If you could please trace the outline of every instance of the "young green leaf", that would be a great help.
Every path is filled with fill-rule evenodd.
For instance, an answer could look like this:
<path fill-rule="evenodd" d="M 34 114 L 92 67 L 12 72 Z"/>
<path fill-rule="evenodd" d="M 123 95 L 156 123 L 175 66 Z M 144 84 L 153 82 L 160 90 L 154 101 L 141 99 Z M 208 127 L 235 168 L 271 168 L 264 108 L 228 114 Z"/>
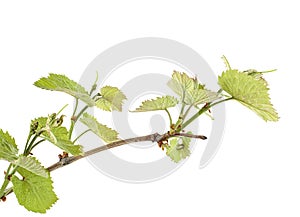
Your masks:
<path fill-rule="evenodd" d="M 34 85 L 40 88 L 53 91 L 57 91 L 64 92 L 76 98 L 81 100 L 87 104 L 89 106 L 94 106 L 95 104 L 94 100 L 93 100 L 85 89 L 81 85 L 74 81 L 70 79 L 64 75 L 50 73 L 48 77 L 44 77 L 35 82 Z"/>
<path fill-rule="evenodd" d="M 220 96 L 218 93 L 204 89 L 192 89 L 194 90 L 190 90 L 186 91 L 186 94 L 184 102 L 188 105 L 194 105 L 194 106 L 205 103 L 209 103 L 214 101 L 220 98 Z"/>
<path fill-rule="evenodd" d="M 61 126 L 59 127 L 51 128 L 49 132 L 44 132 L 42 135 L 43 139 L 44 138 L 61 149 L 75 156 L 83 154 L 82 146 L 73 144 L 73 142 L 69 140 L 68 136 L 68 132 L 66 128 Z"/>
<path fill-rule="evenodd" d="M 170 140 L 170 144 L 167 148 L 167 152 L 166 153 L 173 161 L 177 163 L 183 159 L 184 159 L 190 155 L 189 145 L 191 140 L 190 138 L 186 137 L 182 137 L 178 138 L 173 138 Z"/>
<path fill-rule="evenodd" d="M 36 132 L 40 131 L 40 130 L 44 129 L 42 134 L 40 136 L 58 147 L 63 150 L 75 156 L 77 155 L 81 155 L 83 153 L 82 146 L 78 145 L 75 145 L 68 137 L 68 131 L 65 127 L 61 126 L 58 127 L 48 126 L 46 121 L 50 119 L 46 117 L 40 117 L 35 119 L 32 122 L 32 124 L 36 124 L 37 126 Z"/>
<path fill-rule="evenodd" d="M 178 100 L 174 97 L 170 96 L 163 96 L 161 97 L 157 97 L 156 99 L 148 100 L 147 100 L 143 102 L 142 103 L 139 108 L 132 112 L 143 112 L 159 110 L 164 110 L 170 107 L 173 107 L 177 105 L 178 104 Z"/>
<path fill-rule="evenodd" d="M 41 176 L 48 179 L 49 175 L 47 171 L 36 158 L 29 156 L 20 156 L 17 160 L 13 162 L 13 164 L 19 167 L 21 167 L 32 173 L 36 175 Z"/>
<path fill-rule="evenodd" d="M 124 100 L 126 100 L 126 96 L 116 87 L 107 86 L 100 88 L 100 99 L 99 97 L 96 101 L 96 106 L 101 109 L 105 111 L 111 111 L 115 110 L 118 111 L 122 111 L 122 105 Z"/>
<path fill-rule="evenodd" d="M 227 70 L 218 78 L 218 82 L 222 89 L 228 93 L 236 100 L 245 106 L 252 110 L 263 119 L 266 121 L 277 121 L 279 118 L 277 113 L 270 101 L 270 98 L 268 92 L 269 89 L 264 81 L 248 74 L 239 72 L 238 70 Z"/>
<path fill-rule="evenodd" d="M 53 189 L 52 182 L 51 178 L 49 174 L 47 178 L 37 175 L 26 170 L 22 168 L 18 168 L 17 171 L 24 178 L 20 179 L 15 175 L 11 178 L 13 185 L 13 189 L 18 201 L 20 205 L 24 206 L 27 210 L 39 213 L 46 213 L 46 211 L 52 207 L 52 206 L 58 199 Z"/>
<path fill-rule="evenodd" d="M 55 145 L 66 152 L 71 154 L 75 156 L 82 155 L 83 155 L 83 150 L 81 145 L 75 145 L 72 141 L 68 140 L 64 140 L 58 139 Z"/>
<path fill-rule="evenodd" d="M 194 78 L 189 77 L 185 72 L 181 73 L 177 71 L 174 71 L 172 75 L 172 78 L 167 84 L 174 92 L 180 96 L 181 101 L 184 101 L 186 91 L 190 90 L 199 89 L 203 89 L 204 86 L 200 85 L 197 80 L 198 79 Z"/>
<path fill-rule="evenodd" d="M 10 136 L 8 132 L 4 133 L 0 128 L 0 161 L 1 159 L 9 161 L 13 161 L 17 159 L 18 149 L 16 144 L 14 138 Z"/>
<path fill-rule="evenodd" d="M 31 121 L 31 126 L 35 126 L 35 132 L 37 132 L 41 130 L 41 129 L 46 127 L 47 119 L 47 117 L 41 117 L 37 118 Z"/>
<path fill-rule="evenodd" d="M 114 130 L 98 122 L 96 118 L 91 115 L 87 114 L 89 113 L 84 113 L 80 121 L 88 127 L 94 133 L 104 141 L 107 142 L 112 142 L 118 140 L 118 133 Z"/>

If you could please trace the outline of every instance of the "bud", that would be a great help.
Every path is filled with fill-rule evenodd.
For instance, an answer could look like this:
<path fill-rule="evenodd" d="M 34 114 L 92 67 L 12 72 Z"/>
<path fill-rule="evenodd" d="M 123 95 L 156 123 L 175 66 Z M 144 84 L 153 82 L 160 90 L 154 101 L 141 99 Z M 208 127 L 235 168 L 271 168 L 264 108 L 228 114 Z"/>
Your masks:
<path fill-rule="evenodd" d="M 47 124 L 45 125 L 49 125 L 47 126 L 51 125 L 56 118 L 56 113 L 52 113 L 54 114 L 49 115 L 47 120 Z"/>
<path fill-rule="evenodd" d="M 30 126 L 30 133 L 32 134 L 36 133 L 37 128 L 38 130 L 39 123 L 37 122 L 32 122 Z"/>
<path fill-rule="evenodd" d="M 53 127 L 57 127 L 61 126 L 63 122 L 63 117 L 64 119 L 65 115 L 61 115 L 60 118 L 57 118 L 52 125 Z"/>

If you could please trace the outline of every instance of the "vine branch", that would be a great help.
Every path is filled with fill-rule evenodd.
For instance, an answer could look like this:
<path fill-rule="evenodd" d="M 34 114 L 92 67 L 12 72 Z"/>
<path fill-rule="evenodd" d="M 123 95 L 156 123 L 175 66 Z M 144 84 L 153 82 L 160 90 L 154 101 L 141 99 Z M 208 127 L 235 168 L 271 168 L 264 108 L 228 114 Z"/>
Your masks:
<path fill-rule="evenodd" d="M 180 136 L 198 139 L 206 140 L 207 138 L 206 136 L 200 135 L 196 135 L 184 133 L 175 133 L 171 135 L 169 133 L 162 134 L 156 133 L 143 136 L 126 139 L 113 142 L 96 148 L 90 150 L 83 153 L 83 155 L 67 157 L 61 159 L 57 162 L 47 168 L 48 171 L 51 172 L 58 169 L 73 163 L 79 160 L 97 153 L 117 147 L 128 144 L 138 142 L 142 142 L 146 141 L 157 142 L 164 141 L 170 138 L 175 137 L 180 137 Z M 8 188 L 5 194 L 6 196 L 12 193 L 14 189 L 10 188 Z"/>
<path fill-rule="evenodd" d="M 87 151 L 82 155 L 77 156 L 73 156 L 60 159 L 60 161 L 48 167 L 47 170 L 50 172 L 70 164 L 76 161 L 81 159 L 95 154 L 100 152 L 120 146 L 132 143 L 148 141 L 157 142 L 161 141 L 166 140 L 172 137 L 177 137 L 181 136 L 199 139 L 205 140 L 208 137 L 201 135 L 196 135 L 184 133 L 176 133 L 172 135 L 168 133 L 163 134 L 155 133 L 154 134 L 150 134 L 145 136 L 136 137 L 123 140 L 116 141 Z"/>

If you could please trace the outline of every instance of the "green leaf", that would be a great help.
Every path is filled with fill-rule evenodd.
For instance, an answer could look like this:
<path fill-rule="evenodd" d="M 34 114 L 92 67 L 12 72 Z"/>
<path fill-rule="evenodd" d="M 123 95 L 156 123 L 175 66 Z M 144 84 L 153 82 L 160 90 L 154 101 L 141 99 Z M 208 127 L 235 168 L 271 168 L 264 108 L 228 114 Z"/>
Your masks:
<path fill-rule="evenodd" d="M 48 178 L 49 176 L 48 172 L 47 171 L 36 158 L 29 156 L 20 156 L 17 160 L 12 163 L 15 164 L 15 165 L 21 167 L 34 174 L 40 176 L 45 177 L 43 178 Z"/>
<path fill-rule="evenodd" d="M 44 129 L 44 131 L 41 135 L 41 137 L 45 139 L 58 147 L 63 150 L 75 156 L 77 155 L 81 155 L 83 153 L 82 146 L 78 145 L 76 145 L 71 141 L 69 140 L 68 135 L 68 131 L 65 127 L 61 126 L 58 127 L 48 126 L 46 121 L 50 119 L 46 117 L 41 117 L 39 118 L 32 120 L 32 124 L 38 123 L 37 126 L 36 132 L 40 131 L 40 130 Z"/>
<path fill-rule="evenodd" d="M 58 139 L 56 144 L 53 145 L 55 145 L 66 152 L 67 152 L 75 156 L 82 155 L 83 155 L 83 153 L 82 146 L 80 145 L 75 145 L 72 141 L 68 140 L 62 140 Z"/>
<path fill-rule="evenodd" d="M 87 91 L 81 85 L 74 81 L 70 79 L 64 75 L 50 73 L 48 77 L 44 77 L 35 82 L 34 85 L 40 88 L 53 91 L 57 91 L 64 92 L 76 98 L 81 100 L 87 104 L 89 106 L 94 106 L 95 104 L 94 100 L 90 97 Z"/>
<path fill-rule="evenodd" d="M 49 174 L 47 178 L 37 175 L 26 170 L 22 168 L 18 168 L 17 171 L 22 175 L 23 179 L 20 179 L 15 175 L 12 177 L 13 189 L 18 201 L 20 205 L 24 206 L 27 210 L 39 213 L 46 213 L 47 210 L 52 207 L 52 206 L 58 199 L 53 189 L 53 183 Z"/>
<path fill-rule="evenodd" d="M 41 129 L 46 127 L 47 119 L 49 118 L 45 117 L 40 117 L 38 118 L 37 118 L 31 121 L 31 126 L 36 126 L 35 132 L 37 132 L 41 130 Z"/>
<path fill-rule="evenodd" d="M 174 97 L 170 96 L 164 96 L 162 97 L 157 97 L 156 99 L 148 100 L 147 100 L 143 102 L 142 103 L 139 108 L 132 112 L 143 112 L 159 110 L 164 110 L 170 107 L 173 107 L 177 105 L 178 104 L 178 100 Z"/>
<path fill-rule="evenodd" d="M 170 140 L 170 144 L 171 145 L 167 146 L 167 150 L 166 154 L 175 162 L 177 163 L 183 159 L 184 159 L 190 155 L 190 154 L 189 146 L 191 139 L 187 137 L 181 137 L 179 138 L 173 138 Z M 190 131 L 189 133 L 191 133 Z"/>
<path fill-rule="evenodd" d="M 110 111 L 114 110 L 118 111 L 122 111 L 122 107 L 123 101 L 124 99 L 125 101 L 126 97 L 117 87 L 105 86 L 100 89 L 100 99 L 99 97 L 96 101 L 96 106 L 101 109 L 105 111 Z"/>
<path fill-rule="evenodd" d="M 10 136 L 8 132 L 4 133 L 0 128 L 0 160 L 3 159 L 11 162 L 17 159 L 18 149 L 16 144 L 14 138 Z"/>
<path fill-rule="evenodd" d="M 87 114 L 89 113 L 84 113 L 80 121 L 88 127 L 94 133 L 104 141 L 107 142 L 112 142 L 118 140 L 118 133 L 114 130 L 98 122 L 96 118 L 91 115 Z"/>
<path fill-rule="evenodd" d="M 190 90 L 186 91 L 186 94 L 184 102 L 188 105 L 194 105 L 194 106 L 205 103 L 209 103 L 214 101 L 220 98 L 220 96 L 218 93 L 204 89 L 192 89 L 194 90 Z"/>
<path fill-rule="evenodd" d="M 190 90 L 199 89 L 203 89 L 203 87 L 205 87 L 198 83 L 197 79 L 189 77 L 186 73 L 182 72 L 174 71 L 172 75 L 172 78 L 167 84 L 175 93 L 179 95 L 182 101 L 184 101 L 186 91 Z"/>
<path fill-rule="evenodd" d="M 83 154 L 82 146 L 78 145 L 76 145 L 71 141 L 69 140 L 68 135 L 68 131 L 65 127 L 59 126 L 61 127 L 50 128 L 52 129 L 48 132 L 44 132 L 42 135 L 43 139 L 44 138 L 61 149 L 75 156 Z"/>
<path fill-rule="evenodd" d="M 219 77 L 218 82 L 222 89 L 228 93 L 236 100 L 245 106 L 252 110 L 263 119 L 266 121 L 278 121 L 279 118 L 277 113 L 270 101 L 270 96 L 269 98 L 268 90 L 269 90 L 265 81 L 261 79 L 258 79 L 255 77 L 246 73 L 239 72 L 238 70 L 228 70 L 224 72 Z"/>

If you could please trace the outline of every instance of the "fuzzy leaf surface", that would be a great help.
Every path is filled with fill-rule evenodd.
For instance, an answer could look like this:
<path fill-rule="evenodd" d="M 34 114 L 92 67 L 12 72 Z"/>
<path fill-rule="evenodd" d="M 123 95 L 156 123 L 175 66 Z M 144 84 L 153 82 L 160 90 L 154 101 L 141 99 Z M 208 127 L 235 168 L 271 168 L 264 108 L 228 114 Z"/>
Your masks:
<path fill-rule="evenodd" d="M 213 102 L 214 101 L 220 98 L 219 94 L 215 92 L 204 89 L 192 89 L 194 90 L 190 90 L 186 91 L 185 102 L 188 105 L 195 105 L 195 106 L 200 104 Z"/>
<path fill-rule="evenodd" d="M 13 189 L 18 201 L 20 205 L 24 206 L 27 210 L 38 213 L 46 213 L 47 210 L 52 207 L 52 206 L 58 199 L 53 189 L 52 182 L 50 175 L 46 178 L 35 174 L 28 171 L 22 168 L 18 168 L 18 173 L 22 175 L 23 179 L 20 179 L 15 175 L 12 177 Z"/>
<path fill-rule="evenodd" d="M 29 156 L 21 156 L 12 164 L 16 164 L 14 165 L 21 167 L 34 174 L 45 178 L 48 178 L 49 175 L 47 171 L 36 158 Z"/>
<path fill-rule="evenodd" d="M 139 108 L 138 108 L 133 112 L 143 112 L 159 110 L 164 110 L 168 108 L 176 106 L 178 104 L 178 100 L 174 97 L 170 96 L 165 96 L 161 97 L 158 97 L 155 99 L 143 101 Z"/>
<path fill-rule="evenodd" d="M 182 137 L 178 138 L 172 138 L 170 141 L 169 147 L 167 147 L 167 151 L 166 154 L 176 163 L 184 159 L 190 155 L 190 151 L 189 147 L 191 139 L 187 137 Z"/>
<path fill-rule="evenodd" d="M 126 97 L 117 87 L 105 86 L 100 89 L 100 96 L 96 101 L 96 106 L 101 109 L 105 111 L 111 111 L 115 110 L 118 111 L 122 111 L 122 105 L 124 100 L 126 100 Z"/>
<path fill-rule="evenodd" d="M 12 138 L 8 132 L 3 132 L 0 128 L 0 159 L 6 160 L 11 162 L 17 159 L 18 150 L 17 146 L 13 137 Z"/>
<path fill-rule="evenodd" d="M 118 140 L 118 133 L 114 130 L 98 122 L 96 118 L 91 115 L 85 112 L 80 120 L 80 121 L 88 127 L 94 133 L 104 141 L 107 142 L 112 142 Z"/>
<path fill-rule="evenodd" d="M 261 79 L 257 79 L 256 77 L 240 72 L 237 70 L 227 70 L 218 78 L 218 82 L 222 89 L 228 93 L 236 100 L 245 106 L 253 111 L 265 121 L 278 121 L 279 117 L 276 111 L 271 103 L 268 91 L 269 89 L 267 86 L 265 81 Z"/>
<path fill-rule="evenodd" d="M 91 98 L 85 88 L 76 82 L 68 78 L 67 76 L 59 74 L 50 73 L 48 77 L 43 77 L 34 83 L 34 85 L 40 88 L 53 91 L 57 91 L 64 92 L 76 98 L 81 100 L 87 104 L 89 106 L 93 106 L 95 105 L 95 101 Z"/>
<path fill-rule="evenodd" d="M 166 84 L 178 95 L 179 95 L 181 100 L 184 101 L 186 91 L 191 90 L 203 88 L 203 86 L 199 85 L 199 84 L 196 78 L 192 78 L 187 75 L 186 73 L 182 72 L 174 71 L 172 75 L 172 79 Z"/>
<path fill-rule="evenodd" d="M 69 140 L 68 136 L 69 132 L 68 131 L 65 127 L 61 126 L 58 127 L 48 126 L 47 123 L 48 118 L 44 117 L 40 117 L 35 119 L 31 122 L 33 123 L 31 124 L 38 123 L 36 131 L 39 131 L 44 129 L 43 134 L 42 132 L 41 137 L 45 139 L 59 148 L 75 156 L 80 155 L 83 153 L 82 146 L 78 145 L 76 145 L 71 141 Z"/>
<path fill-rule="evenodd" d="M 43 133 L 44 138 L 61 149 L 75 156 L 80 155 L 83 153 L 82 146 L 73 144 L 73 142 L 69 140 L 68 135 L 68 130 L 64 127 L 60 127 L 62 126 L 54 128 L 53 128 L 48 132 Z"/>

